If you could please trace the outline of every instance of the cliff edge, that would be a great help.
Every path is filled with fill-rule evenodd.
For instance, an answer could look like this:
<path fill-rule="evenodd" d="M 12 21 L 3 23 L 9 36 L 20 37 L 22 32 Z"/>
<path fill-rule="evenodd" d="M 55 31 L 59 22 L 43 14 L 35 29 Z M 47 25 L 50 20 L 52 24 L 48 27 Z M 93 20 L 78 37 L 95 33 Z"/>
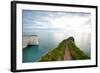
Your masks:
<path fill-rule="evenodd" d="M 22 39 L 23 39 L 22 42 L 22 48 L 25 48 L 29 45 L 39 45 L 38 37 L 35 35 L 24 35 Z"/>
<path fill-rule="evenodd" d="M 59 44 L 58 46 L 51 51 L 46 54 L 47 55 L 41 56 L 43 57 L 39 60 L 40 62 L 47 61 L 56 61 L 69 60 L 80 60 L 91 59 L 81 50 L 79 50 L 81 49 L 77 47 L 75 43 L 75 41 L 73 37 L 70 37 L 64 40 L 60 43 Z"/>

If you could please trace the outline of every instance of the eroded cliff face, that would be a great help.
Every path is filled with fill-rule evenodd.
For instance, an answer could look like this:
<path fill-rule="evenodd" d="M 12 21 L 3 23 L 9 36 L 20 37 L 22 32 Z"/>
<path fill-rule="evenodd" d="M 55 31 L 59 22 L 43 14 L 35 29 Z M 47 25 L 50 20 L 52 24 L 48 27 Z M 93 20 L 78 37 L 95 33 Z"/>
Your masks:
<path fill-rule="evenodd" d="M 24 35 L 22 39 L 22 48 L 25 48 L 29 45 L 39 45 L 38 36 L 34 35 Z"/>

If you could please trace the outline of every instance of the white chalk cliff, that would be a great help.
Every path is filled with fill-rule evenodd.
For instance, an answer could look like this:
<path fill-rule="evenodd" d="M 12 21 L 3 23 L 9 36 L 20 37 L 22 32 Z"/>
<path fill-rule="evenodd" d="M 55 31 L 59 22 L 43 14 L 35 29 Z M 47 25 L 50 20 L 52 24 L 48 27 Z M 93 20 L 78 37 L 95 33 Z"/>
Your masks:
<path fill-rule="evenodd" d="M 29 45 L 38 45 L 39 44 L 38 37 L 35 35 L 24 35 L 22 39 L 22 48 L 25 48 Z"/>

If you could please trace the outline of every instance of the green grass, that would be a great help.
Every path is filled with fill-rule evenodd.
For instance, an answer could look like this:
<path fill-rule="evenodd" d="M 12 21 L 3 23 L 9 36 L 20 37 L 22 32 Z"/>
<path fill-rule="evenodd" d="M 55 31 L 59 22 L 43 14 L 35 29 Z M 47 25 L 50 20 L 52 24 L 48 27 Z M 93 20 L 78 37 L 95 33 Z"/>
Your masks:
<path fill-rule="evenodd" d="M 67 43 L 68 47 L 73 59 L 76 60 L 80 60 L 89 59 L 89 58 L 84 52 L 79 49 L 81 48 L 79 48 L 75 45 L 74 41 L 69 40 Z"/>
<path fill-rule="evenodd" d="M 63 60 L 64 50 L 64 45 L 59 45 L 58 47 L 54 49 L 50 52 L 47 53 L 49 54 L 44 55 L 41 59 L 40 61 L 54 61 Z"/>
<path fill-rule="evenodd" d="M 79 49 L 81 48 L 79 48 L 75 45 L 74 38 L 73 37 L 69 37 L 69 38 L 62 41 L 58 46 L 58 47 L 55 48 L 51 51 L 46 54 L 47 55 L 41 56 L 43 57 L 39 60 L 40 62 L 43 61 L 41 62 L 46 61 L 58 61 L 62 60 L 60 61 L 64 60 L 63 56 L 64 58 L 64 53 L 66 46 L 67 46 L 71 54 L 73 60 L 80 60 L 89 59 L 89 58 L 84 52 Z"/>

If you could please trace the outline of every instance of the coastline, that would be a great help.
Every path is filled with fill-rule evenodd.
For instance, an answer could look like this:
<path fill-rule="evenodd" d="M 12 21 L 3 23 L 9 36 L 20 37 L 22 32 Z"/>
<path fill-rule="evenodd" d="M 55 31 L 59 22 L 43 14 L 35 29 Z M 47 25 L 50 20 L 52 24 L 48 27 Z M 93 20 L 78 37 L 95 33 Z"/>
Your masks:
<path fill-rule="evenodd" d="M 52 51 L 49 52 L 43 56 L 42 56 L 42 58 L 39 60 L 39 62 L 44 62 L 44 61 L 63 61 L 63 60 L 85 60 L 85 59 L 90 59 L 90 57 L 88 57 L 84 52 L 80 50 L 80 48 L 79 48 L 75 45 L 74 38 L 73 37 L 70 37 L 62 41 L 57 47 L 53 49 Z M 66 48 L 68 49 L 67 52 L 66 56 L 64 56 L 65 55 L 65 50 L 66 50 Z M 67 56 L 68 54 L 69 56 Z M 68 52 L 69 51 L 69 52 Z M 68 53 L 69 53 L 69 54 Z M 65 58 L 66 57 L 66 58 Z"/>
<path fill-rule="evenodd" d="M 22 43 L 22 48 L 25 48 L 29 45 L 38 45 L 39 44 L 38 37 L 37 35 L 23 35 L 23 36 L 22 40 L 23 38 Z"/>

